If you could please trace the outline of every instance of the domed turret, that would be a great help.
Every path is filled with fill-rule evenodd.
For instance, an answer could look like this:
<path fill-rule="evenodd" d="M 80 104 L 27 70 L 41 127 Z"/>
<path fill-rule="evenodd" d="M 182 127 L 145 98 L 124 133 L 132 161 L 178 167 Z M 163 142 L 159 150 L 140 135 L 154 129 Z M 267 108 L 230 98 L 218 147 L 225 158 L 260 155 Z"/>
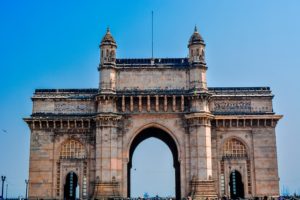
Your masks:
<path fill-rule="evenodd" d="M 195 27 L 194 32 L 190 38 L 188 43 L 189 53 L 189 61 L 192 62 L 204 62 L 205 58 L 205 45 L 204 41 L 202 37 L 199 33 L 196 26 Z"/>
<path fill-rule="evenodd" d="M 199 33 L 196 26 L 193 33 L 189 40 L 188 44 L 189 52 L 189 60 L 190 66 L 192 66 L 189 71 L 190 75 L 190 88 L 193 88 L 195 92 L 203 90 L 207 90 L 206 77 L 206 71 L 207 69 L 205 61 L 205 45 L 204 41 L 202 37 Z"/>
<path fill-rule="evenodd" d="M 116 64 L 116 51 L 117 45 L 113 37 L 110 32 L 111 31 L 108 27 L 105 36 L 103 37 L 99 46 L 100 48 L 100 64 L 98 69 L 100 73 L 99 89 L 100 89 L 102 93 L 113 93 L 115 92 L 116 80 L 116 72 L 115 68 Z"/>
<path fill-rule="evenodd" d="M 116 55 L 116 51 L 117 45 L 113 37 L 110 32 L 110 30 L 111 29 L 107 28 L 107 31 L 100 44 L 101 56 L 100 55 L 101 64 L 110 63 L 115 63 Z"/>
<path fill-rule="evenodd" d="M 113 37 L 110 32 L 110 30 L 111 29 L 107 28 L 107 31 L 101 42 L 100 47 L 104 46 L 105 45 L 111 45 L 117 47 L 116 43 Z"/>
<path fill-rule="evenodd" d="M 190 38 L 189 41 L 188 47 L 192 46 L 190 45 L 200 44 L 205 45 L 204 42 L 203 38 L 202 37 L 199 33 L 196 26 L 195 25 L 194 32 Z"/>

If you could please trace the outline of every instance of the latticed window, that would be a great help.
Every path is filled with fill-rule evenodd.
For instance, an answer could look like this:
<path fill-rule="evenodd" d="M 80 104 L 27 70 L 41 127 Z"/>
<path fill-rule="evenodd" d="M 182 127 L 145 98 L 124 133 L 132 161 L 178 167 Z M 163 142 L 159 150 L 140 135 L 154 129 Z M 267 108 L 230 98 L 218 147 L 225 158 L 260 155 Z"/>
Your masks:
<path fill-rule="evenodd" d="M 231 140 L 227 141 L 223 147 L 223 157 L 228 158 L 242 158 L 247 157 L 247 151 L 245 145 L 240 141 L 236 139 L 229 139 Z"/>
<path fill-rule="evenodd" d="M 79 142 L 75 140 L 69 140 L 62 145 L 60 154 L 60 158 L 65 159 L 81 159 L 86 157 L 85 152 L 84 146 Z"/>

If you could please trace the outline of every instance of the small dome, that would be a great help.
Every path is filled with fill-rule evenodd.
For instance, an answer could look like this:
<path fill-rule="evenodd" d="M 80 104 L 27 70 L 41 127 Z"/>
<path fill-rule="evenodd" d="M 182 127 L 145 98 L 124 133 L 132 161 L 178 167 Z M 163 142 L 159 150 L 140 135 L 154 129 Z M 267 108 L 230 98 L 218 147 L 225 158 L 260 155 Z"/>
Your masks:
<path fill-rule="evenodd" d="M 107 31 L 101 42 L 100 46 L 106 45 L 110 45 L 117 46 L 115 41 L 113 37 L 110 32 L 110 30 L 111 29 L 107 28 Z"/>
<path fill-rule="evenodd" d="M 204 42 L 203 38 L 202 37 L 197 30 L 197 27 L 195 26 L 194 32 L 192 36 L 190 37 L 188 47 L 190 47 L 190 45 L 197 44 L 201 44 L 205 45 Z"/>

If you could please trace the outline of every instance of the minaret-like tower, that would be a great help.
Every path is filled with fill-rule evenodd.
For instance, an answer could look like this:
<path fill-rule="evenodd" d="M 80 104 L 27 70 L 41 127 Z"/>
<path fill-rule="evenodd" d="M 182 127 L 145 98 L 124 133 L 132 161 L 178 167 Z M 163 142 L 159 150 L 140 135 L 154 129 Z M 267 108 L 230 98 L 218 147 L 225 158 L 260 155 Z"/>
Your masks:
<path fill-rule="evenodd" d="M 206 75 L 206 71 L 207 69 L 205 61 L 205 45 L 204 41 L 202 37 L 199 33 L 196 26 L 195 27 L 194 32 L 190 38 L 188 43 L 189 53 L 189 62 L 191 66 L 190 73 L 190 89 L 192 89 L 195 91 L 203 90 L 207 90 Z"/>
<path fill-rule="evenodd" d="M 191 96 L 190 105 L 190 113 L 185 115 L 188 126 L 188 130 L 190 143 L 191 160 L 190 187 L 190 192 L 193 199 L 211 199 L 217 197 L 214 181 L 212 179 L 212 169 L 211 124 L 211 120 L 213 117 L 209 109 L 209 102 L 211 95 L 207 90 L 206 77 L 206 71 L 207 69 L 204 56 L 205 46 L 204 40 L 198 32 L 195 26 L 194 32 L 190 38 L 188 43 L 189 53 L 189 75 Z"/>
<path fill-rule="evenodd" d="M 205 45 L 204 41 L 202 37 L 199 33 L 196 26 L 195 25 L 194 32 L 191 37 L 190 37 L 188 46 L 189 50 L 189 61 L 192 62 L 196 63 L 199 62 L 204 62 L 205 58 Z"/>
<path fill-rule="evenodd" d="M 101 42 L 100 46 L 100 64 L 98 69 L 100 73 L 100 81 L 99 88 L 101 93 L 115 93 L 116 88 L 116 72 L 115 68 L 116 64 L 116 53 L 117 45 L 113 37 L 110 32 L 110 28 L 107 28 L 107 31 Z"/>
<path fill-rule="evenodd" d="M 101 42 L 100 47 L 100 63 L 98 68 L 100 75 L 99 93 L 96 97 L 97 107 L 97 114 L 95 118 L 96 124 L 96 146 L 95 155 L 96 159 L 95 178 L 95 187 L 93 199 L 106 199 L 120 196 L 120 186 L 122 169 L 117 167 L 122 163 L 121 154 L 117 147 L 121 140 L 118 136 L 119 123 L 122 117 L 117 114 L 116 101 L 117 100 L 116 93 L 116 51 L 117 45 L 108 28 L 106 33 Z"/>

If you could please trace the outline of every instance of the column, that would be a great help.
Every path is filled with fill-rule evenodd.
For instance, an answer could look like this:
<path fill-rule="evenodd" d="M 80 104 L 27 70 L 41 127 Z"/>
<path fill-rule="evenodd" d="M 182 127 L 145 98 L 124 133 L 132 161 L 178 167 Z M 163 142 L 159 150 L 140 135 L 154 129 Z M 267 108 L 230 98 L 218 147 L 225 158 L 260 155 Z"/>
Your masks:
<path fill-rule="evenodd" d="M 211 127 L 210 122 L 213 117 L 209 110 L 206 96 L 199 98 L 193 98 L 192 106 L 191 110 L 195 112 L 185 115 L 187 121 L 189 133 L 190 157 L 190 167 L 191 171 L 190 178 L 190 190 L 193 199 L 212 199 L 217 197 L 215 185 L 212 179 L 212 166 L 211 131 Z"/>
<path fill-rule="evenodd" d="M 118 176 L 118 173 L 122 172 L 122 167 L 120 158 L 118 154 L 118 135 L 117 131 L 118 122 L 121 118 L 120 116 L 105 114 L 105 115 L 96 117 L 97 124 L 96 131 L 96 181 L 94 194 L 94 198 L 105 199 L 116 197 L 120 197 L 120 176 Z"/>

